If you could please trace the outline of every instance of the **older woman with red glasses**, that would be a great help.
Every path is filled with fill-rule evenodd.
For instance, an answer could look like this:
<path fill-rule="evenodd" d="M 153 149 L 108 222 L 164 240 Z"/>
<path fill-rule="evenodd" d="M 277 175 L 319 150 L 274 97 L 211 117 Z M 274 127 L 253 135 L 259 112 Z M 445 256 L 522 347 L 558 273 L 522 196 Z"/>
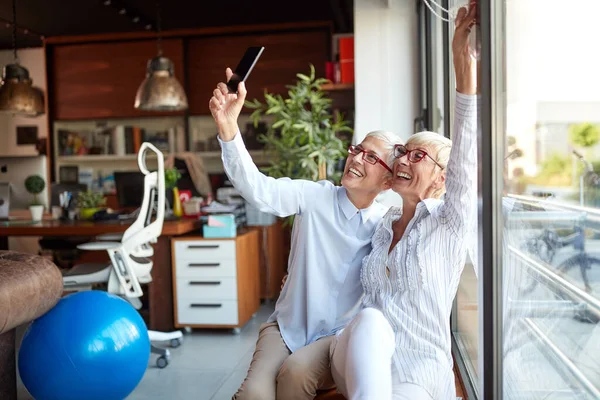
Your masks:
<path fill-rule="evenodd" d="M 364 292 L 361 311 L 332 342 L 332 374 L 339 391 L 350 400 L 363 399 L 387 400 L 392 399 L 456 399 L 454 379 L 449 318 L 462 270 L 473 241 L 476 221 L 477 143 L 476 61 L 469 54 L 468 35 L 475 18 L 475 6 L 468 12 L 463 8 L 459 13 L 453 41 L 454 64 L 457 81 L 454 126 L 454 143 L 436 133 L 424 132 L 413 135 L 405 145 L 396 145 L 394 149 L 395 161 L 392 187 L 403 199 L 403 206 L 390 209 L 374 234 L 371 253 L 363 259 L 361 281 Z"/>

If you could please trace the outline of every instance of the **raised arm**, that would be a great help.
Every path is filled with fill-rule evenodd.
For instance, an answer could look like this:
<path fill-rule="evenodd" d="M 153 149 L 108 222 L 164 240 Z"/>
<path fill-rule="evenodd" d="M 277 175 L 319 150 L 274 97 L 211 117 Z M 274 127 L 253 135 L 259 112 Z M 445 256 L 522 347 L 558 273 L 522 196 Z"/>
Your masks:
<path fill-rule="evenodd" d="M 222 158 L 225 171 L 234 186 L 247 201 L 262 211 L 274 214 L 282 217 L 300 213 L 306 208 L 307 199 L 315 199 L 313 191 L 318 191 L 323 185 L 310 181 L 285 178 L 276 179 L 266 176 L 258 170 L 244 144 L 237 122 L 238 117 L 244 104 L 246 89 L 243 82 L 239 83 L 238 94 L 230 93 L 225 83 L 221 82 L 217 86 L 209 103 L 209 107 L 217 125 L 220 145 L 222 149 Z M 226 71 L 227 79 L 231 78 L 232 73 L 229 67 Z"/>
<path fill-rule="evenodd" d="M 471 55 L 468 38 L 472 26 L 475 21 L 476 6 L 472 6 L 467 14 L 466 9 L 461 9 L 458 14 L 452 47 L 456 80 L 456 92 L 454 118 L 453 142 L 446 173 L 446 192 L 444 206 L 444 210 L 449 222 L 457 234 L 462 235 L 476 223 L 477 209 L 477 94 L 477 68 L 476 61 Z"/>

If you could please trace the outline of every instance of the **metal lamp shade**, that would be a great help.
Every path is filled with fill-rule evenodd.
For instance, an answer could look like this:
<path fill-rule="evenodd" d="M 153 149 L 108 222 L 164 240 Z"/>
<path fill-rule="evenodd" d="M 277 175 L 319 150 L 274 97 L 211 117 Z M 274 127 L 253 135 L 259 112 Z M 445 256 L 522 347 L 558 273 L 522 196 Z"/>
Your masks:
<path fill-rule="evenodd" d="M 173 111 L 184 110 L 188 108 L 188 103 L 186 95 L 183 88 L 174 76 L 173 63 L 166 57 L 159 56 L 152 59 L 148 62 L 146 77 L 138 89 L 136 96 L 134 105 L 135 109 L 157 111 Z"/>
<path fill-rule="evenodd" d="M 0 111 L 29 116 L 36 116 L 44 113 L 44 96 L 41 90 L 32 86 L 32 81 L 29 76 L 29 73 L 27 69 L 18 64 L 7 64 L 4 69 L 2 79 L 2 84 L 0 87 Z"/>

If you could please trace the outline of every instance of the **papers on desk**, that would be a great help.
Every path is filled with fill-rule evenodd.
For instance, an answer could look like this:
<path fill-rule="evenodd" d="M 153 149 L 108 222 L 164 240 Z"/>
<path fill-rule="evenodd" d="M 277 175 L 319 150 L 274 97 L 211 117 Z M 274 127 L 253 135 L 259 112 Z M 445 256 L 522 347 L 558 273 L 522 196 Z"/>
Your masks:
<path fill-rule="evenodd" d="M 218 201 L 213 201 L 207 206 L 202 207 L 202 212 L 209 213 L 209 214 L 216 213 L 232 213 L 237 209 L 239 205 L 236 204 L 232 205 L 228 205 L 220 203 L 216 202 Z"/>

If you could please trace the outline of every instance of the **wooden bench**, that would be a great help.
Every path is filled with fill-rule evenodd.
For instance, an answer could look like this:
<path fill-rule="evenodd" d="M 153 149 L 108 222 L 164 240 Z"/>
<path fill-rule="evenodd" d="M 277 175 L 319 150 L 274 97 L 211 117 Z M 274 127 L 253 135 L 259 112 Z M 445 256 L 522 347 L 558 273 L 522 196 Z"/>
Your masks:
<path fill-rule="evenodd" d="M 328 391 L 320 391 L 318 392 L 316 398 L 315 396 L 315 400 L 346 400 L 344 396 L 340 394 L 336 393 L 336 389 L 332 389 Z"/>

